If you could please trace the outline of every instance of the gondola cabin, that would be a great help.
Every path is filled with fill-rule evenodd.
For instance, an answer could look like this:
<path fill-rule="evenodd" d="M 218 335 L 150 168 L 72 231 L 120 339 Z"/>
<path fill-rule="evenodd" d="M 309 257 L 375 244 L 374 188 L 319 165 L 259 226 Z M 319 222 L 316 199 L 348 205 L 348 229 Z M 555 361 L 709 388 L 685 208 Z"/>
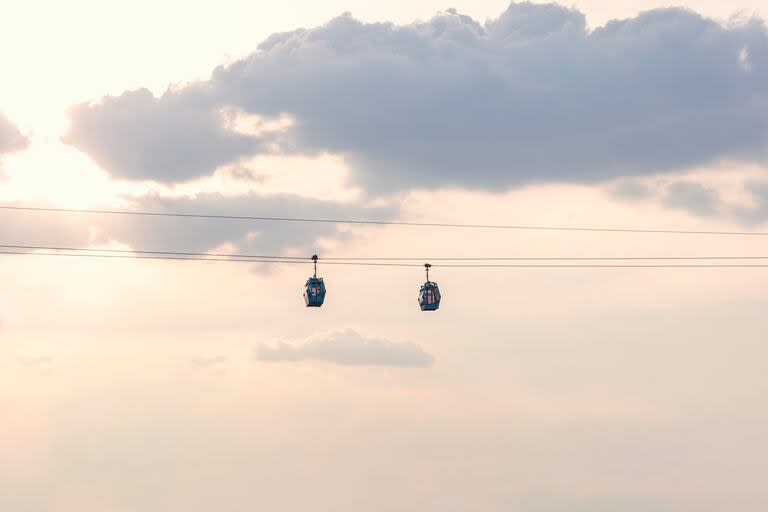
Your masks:
<path fill-rule="evenodd" d="M 433 282 L 426 282 L 420 289 L 418 302 L 422 311 L 435 311 L 439 308 L 441 296 L 437 283 Z"/>
<path fill-rule="evenodd" d="M 322 307 L 326 293 L 326 289 L 322 278 L 310 277 L 306 283 L 304 294 L 305 303 L 306 307 Z"/>
<path fill-rule="evenodd" d="M 441 296 L 437 283 L 429 281 L 429 272 L 432 265 L 428 263 L 424 265 L 426 272 L 426 282 L 421 286 L 418 301 L 422 311 L 435 311 L 439 308 Z"/>
<path fill-rule="evenodd" d="M 322 307 L 326 293 L 326 290 L 323 279 L 317 277 L 317 267 L 318 257 L 316 254 L 312 256 L 312 260 L 314 268 L 313 276 L 308 278 L 305 286 L 304 297 L 306 307 Z"/>

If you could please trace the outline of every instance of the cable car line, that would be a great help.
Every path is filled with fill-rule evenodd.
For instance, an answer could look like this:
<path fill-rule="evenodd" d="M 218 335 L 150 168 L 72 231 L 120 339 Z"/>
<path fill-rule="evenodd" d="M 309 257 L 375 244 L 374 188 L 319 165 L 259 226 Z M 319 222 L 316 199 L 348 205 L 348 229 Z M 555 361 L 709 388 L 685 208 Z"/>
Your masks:
<path fill-rule="evenodd" d="M 177 261 L 208 261 L 231 262 L 260 263 L 284 263 L 288 264 L 292 263 L 299 264 L 303 264 L 304 262 L 288 260 L 283 261 L 271 260 L 244 259 L 222 258 L 209 258 L 189 256 L 149 256 L 125 254 L 97 254 L 58 252 L 37 252 L 15 251 L 0 251 L 0 255 L 48 256 L 61 256 L 91 258 L 126 259 L 172 260 Z"/>
<path fill-rule="evenodd" d="M 370 225 L 416 227 L 449 228 L 482 229 L 554 231 L 595 232 L 694 235 L 743 236 L 768 236 L 768 232 L 698 230 L 591 227 L 551 226 L 486 224 L 443 223 L 429 222 L 387 221 L 350 219 L 332 219 L 289 217 L 234 215 L 200 214 L 164 212 L 87 209 L 52 208 L 46 207 L 31 207 L 0 205 L 0 210 L 6 210 L 90 214 L 119 215 L 157 217 L 170 217 L 227 220 L 240 220 L 274 222 L 316 223 L 333 224 Z"/>
<path fill-rule="evenodd" d="M 12 245 L 0 245 L 0 248 L 11 249 L 45 250 L 54 251 L 93 252 L 131 254 L 165 255 L 182 256 L 221 257 L 251 259 L 266 259 L 289 260 L 293 260 L 305 262 L 309 259 L 305 257 L 285 256 L 261 255 L 232 254 L 193 252 L 165 251 L 135 250 L 137 249 L 108 249 L 44 246 Z"/>
<path fill-rule="evenodd" d="M 459 268 L 482 269 L 517 268 L 576 268 L 617 269 L 626 268 L 631 269 L 654 268 L 768 268 L 768 264 L 639 264 L 635 265 L 623 264 L 549 264 L 545 265 L 523 264 L 442 264 L 431 266 L 435 268 Z M 99 254 L 52 252 L 0 251 L 0 255 L 43 256 L 58 256 L 92 258 L 123 259 L 137 259 L 160 260 L 259 263 L 290 264 L 307 264 L 307 257 L 304 261 L 290 260 L 280 260 L 272 259 L 268 260 L 182 256 L 163 256 L 120 254 Z M 376 267 L 424 268 L 422 264 L 396 263 L 362 262 L 324 261 L 324 265 Z"/>
<path fill-rule="evenodd" d="M 729 260 L 768 260 L 768 256 L 665 256 L 615 257 L 611 256 L 599 257 L 440 257 L 436 258 L 392 257 L 341 257 L 331 256 L 321 258 L 325 263 L 384 262 L 427 261 L 478 261 L 482 262 L 491 261 L 654 261 Z M 50 246 L 24 245 L 0 245 L 0 249 L 17 249 L 101 253 L 159 255 L 194 257 L 203 257 L 209 259 L 217 259 L 228 258 L 248 260 L 288 260 L 305 263 L 312 258 L 292 256 L 192 252 L 139 250 L 135 249 L 110 249 Z M 446 266 L 445 263 L 438 266 Z"/>
<path fill-rule="evenodd" d="M 79 252 L 75 253 L 63 252 L 38 252 L 16 251 L 0 251 L 0 255 L 46 256 L 61 256 L 91 258 L 124 259 L 170 260 L 175 261 L 200 261 L 223 262 L 262 263 L 301 264 L 306 264 L 306 257 L 303 261 L 293 260 L 279 260 L 275 259 L 263 260 L 250 258 L 246 259 L 209 257 L 183 256 L 176 256 L 116 254 L 94 254 Z M 404 267 L 420 267 L 423 265 L 415 264 L 409 264 L 362 262 L 325 262 L 325 264 L 332 265 L 367 266 Z"/>

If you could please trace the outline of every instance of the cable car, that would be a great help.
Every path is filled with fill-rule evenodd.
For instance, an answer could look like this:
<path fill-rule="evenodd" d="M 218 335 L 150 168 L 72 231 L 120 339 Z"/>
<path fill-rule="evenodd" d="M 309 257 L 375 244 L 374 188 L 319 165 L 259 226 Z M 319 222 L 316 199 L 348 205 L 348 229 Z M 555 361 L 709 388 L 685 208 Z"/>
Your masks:
<path fill-rule="evenodd" d="M 420 288 L 418 301 L 422 311 L 436 311 L 439 307 L 441 299 L 441 295 L 439 290 L 438 283 L 429 281 L 429 269 L 432 267 L 430 263 L 425 264 L 426 274 L 426 282 Z"/>
<path fill-rule="evenodd" d="M 314 273 L 312 277 L 308 278 L 305 286 L 304 297 L 306 307 L 322 307 L 326 293 L 326 290 L 323 279 L 317 277 L 317 264 L 318 256 L 314 254 L 312 258 L 314 265 Z"/>

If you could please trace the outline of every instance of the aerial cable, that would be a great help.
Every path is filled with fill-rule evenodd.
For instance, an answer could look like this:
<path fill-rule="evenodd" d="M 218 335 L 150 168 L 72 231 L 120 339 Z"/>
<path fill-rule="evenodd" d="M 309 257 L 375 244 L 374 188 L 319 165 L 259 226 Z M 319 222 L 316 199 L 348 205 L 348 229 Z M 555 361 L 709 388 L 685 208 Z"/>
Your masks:
<path fill-rule="evenodd" d="M 597 269 L 618 269 L 625 268 L 629 269 L 658 268 L 768 268 L 768 264 L 547 264 L 543 265 L 527 264 L 439 264 L 440 268 L 496 269 L 505 268 L 547 268 L 562 269 L 566 268 Z M 270 260 L 181 256 L 140 255 L 122 254 L 99 254 L 63 252 L 0 251 L 0 255 L 41 256 L 50 256 L 117 259 L 136 259 L 159 260 L 227 262 L 281 264 L 305 264 L 307 257 L 304 261 L 269 259 Z M 324 261 L 326 265 L 361 267 L 396 267 L 405 268 L 424 267 L 420 264 L 398 263 L 364 262 Z"/>
<path fill-rule="evenodd" d="M 298 264 L 305 264 L 308 258 L 302 258 L 302 260 L 292 260 L 241 258 L 199 257 L 195 256 L 151 255 L 138 255 L 126 253 L 122 254 L 98 254 L 82 252 L 44 252 L 16 251 L 7 250 L 0 251 L 0 255 L 45 256 L 57 256 L 91 258 L 124 259 L 168 260 L 177 261 L 199 261 L 222 262 L 263 263 Z M 324 262 L 328 265 L 398 267 L 422 267 L 418 264 L 396 263 L 355 262 Z"/>
<path fill-rule="evenodd" d="M 236 258 L 294 260 L 302 262 L 307 261 L 306 257 L 285 256 L 263 255 L 237 254 L 213 253 L 195 252 L 163 251 L 128 249 L 84 248 L 75 247 L 53 246 L 23 245 L 0 245 L 0 248 L 13 249 L 43 250 L 56 251 L 89 252 L 131 254 L 166 255 L 179 256 L 223 257 Z"/>
<path fill-rule="evenodd" d="M 291 217 L 205 214 L 141 211 L 32 207 L 0 205 L 0 209 L 5 210 L 69 213 L 161 217 L 193 218 L 204 219 L 307 223 L 395 226 L 445 228 L 486 229 L 519 230 L 628 233 L 659 234 L 739 236 L 768 236 L 768 232 L 700 230 L 622 228 L 522 225 L 480 224 L 425 222 L 390 221 L 350 219 L 334 219 Z"/>
<path fill-rule="evenodd" d="M 331 256 L 322 258 L 326 263 L 383 262 L 432 261 L 452 262 L 457 261 L 490 262 L 495 261 L 666 261 L 719 260 L 768 260 L 768 256 L 639 256 L 555 257 L 450 257 L 428 258 L 400 257 L 352 257 Z M 308 258 L 303 256 L 260 255 L 254 254 L 192 252 L 127 249 L 91 248 L 41 245 L 0 245 L 0 249 L 7 249 L 82 252 L 95 253 L 156 255 L 215 258 L 221 258 L 269 260 L 290 260 L 298 262 L 306 262 Z"/>

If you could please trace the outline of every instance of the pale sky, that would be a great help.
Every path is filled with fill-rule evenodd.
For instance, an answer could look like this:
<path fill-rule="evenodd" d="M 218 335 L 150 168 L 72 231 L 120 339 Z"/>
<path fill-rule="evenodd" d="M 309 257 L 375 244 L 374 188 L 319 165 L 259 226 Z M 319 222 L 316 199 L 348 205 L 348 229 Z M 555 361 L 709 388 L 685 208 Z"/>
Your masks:
<path fill-rule="evenodd" d="M 305 308 L 300 293 L 312 266 L 0 255 L 0 510 L 13 512 L 404 511 L 642 512 L 647 511 L 762 512 L 768 507 L 766 426 L 765 268 L 605 269 L 564 268 L 432 269 L 444 297 L 437 313 L 421 313 L 416 300 L 423 268 L 323 266 L 322 257 L 596 257 L 768 256 L 763 237 L 317 225 L 6 211 L 0 229 L 0 244 L 308 256 L 317 251 L 329 293 L 322 309 Z M 32 2 L 10 5 L 0 18 L 0 205 L 453 223 L 768 232 L 768 6 L 762 1 L 687 0 L 682 3 L 590 0 L 564 5 L 510 3 L 500 0 L 391 2 L 339 0 L 264 2 Z"/>

